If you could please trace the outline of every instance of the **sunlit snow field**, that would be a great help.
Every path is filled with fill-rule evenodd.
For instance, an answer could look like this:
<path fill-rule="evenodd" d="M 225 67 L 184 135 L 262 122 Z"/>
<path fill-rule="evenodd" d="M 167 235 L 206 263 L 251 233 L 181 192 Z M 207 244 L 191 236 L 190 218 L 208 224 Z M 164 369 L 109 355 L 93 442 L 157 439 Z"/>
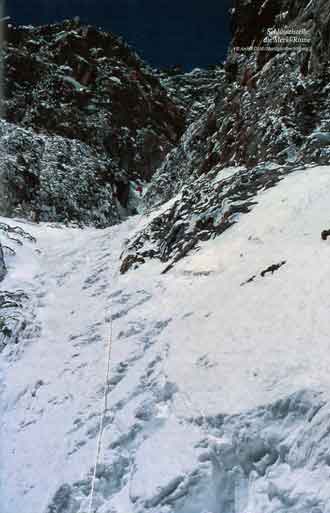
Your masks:
<path fill-rule="evenodd" d="M 0 221 L 23 227 L 37 239 L 36 245 L 26 240 L 15 257 L 7 257 L 8 272 L 1 289 L 23 289 L 30 299 L 26 309 L 29 329 L 22 334 L 18 345 L 8 345 L 1 355 L 1 407 L 0 513 L 86 513 L 103 396 L 106 354 L 112 316 L 113 338 L 109 398 L 94 505 L 96 513 L 330 513 L 330 349 L 329 324 L 330 302 L 330 241 L 321 241 L 320 231 L 330 228 L 330 167 L 316 167 L 292 173 L 275 187 L 258 195 L 258 205 L 221 236 L 202 245 L 163 276 L 164 264 L 152 260 L 123 276 L 118 271 L 126 240 L 148 220 L 139 215 L 120 225 L 105 230 L 64 228 L 48 224 L 35 225 L 5 218 Z M 261 277 L 262 270 L 285 260 L 284 266 Z"/>

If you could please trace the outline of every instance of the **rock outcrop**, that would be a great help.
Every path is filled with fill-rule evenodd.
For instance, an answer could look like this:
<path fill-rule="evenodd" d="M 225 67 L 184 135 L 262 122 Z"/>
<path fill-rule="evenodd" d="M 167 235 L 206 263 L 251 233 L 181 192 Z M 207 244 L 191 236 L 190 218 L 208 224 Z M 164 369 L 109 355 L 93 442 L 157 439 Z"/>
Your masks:
<path fill-rule="evenodd" d="M 17 27 L 9 25 L 7 29 L 5 58 L 6 72 L 6 100 L 5 104 L 6 120 L 15 125 L 30 130 L 25 153 L 17 152 L 19 160 L 17 177 L 22 183 L 17 195 L 13 195 L 12 209 L 23 208 L 26 215 L 32 210 L 33 216 L 45 220 L 78 220 L 84 223 L 97 224 L 110 224 L 118 220 L 121 208 L 126 209 L 129 197 L 129 183 L 138 180 L 148 181 L 159 166 L 168 152 L 177 144 L 185 125 L 185 109 L 171 98 L 155 73 L 119 38 L 89 26 L 83 26 L 75 21 L 66 21 L 60 24 L 37 27 Z M 75 177 L 79 180 L 78 168 L 82 167 L 82 183 L 86 174 L 84 169 L 88 169 L 91 186 L 84 185 L 86 198 L 85 208 L 91 211 L 90 219 L 78 213 L 79 205 L 66 204 L 66 196 L 75 196 L 75 191 L 63 190 L 63 213 L 58 216 L 58 205 L 51 204 L 56 208 L 52 213 L 42 187 L 38 182 L 41 172 L 56 182 L 59 172 L 69 184 L 73 174 L 65 166 L 76 166 Z M 99 195 L 109 196 L 108 185 L 110 185 L 120 205 L 114 199 L 109 207 L 103 207 L 104 218 L 101 222 L 93 218 L 91 201 Z M 44 165 L 49 160 L 53 162 L 53 169 L 44 173 Z M 51 147 L 51 155 L 43 148 L 46 137 Z M 7 145 L 5 130 L 2 130 L 2 147 Z M 29 157 L 29 152 L 43 154 L 44 162 L 40 156 Z M 18 189 L 14 182 L 11 189 Z M 36 206 L 39 202 L 39 213 Z"/>
<path fill-rule="evenodd" d="M 14 215 L 27 216 L 36 221 L 74 222 L 80 224 L 91 224 L 100 227 L 118 222 L 120 217 L 114 195 L 114 186 L 118 187 L 122 182 L 125 187 L 124 176 L 114 161 L 108 157 L 99 155 L 92 147 L 79 141 L 61 137 L 38 134 L 29 129 L 24 129 L 13 124 L 1 121 L 0 126 L 0 157 L 2 172 L 2 180 L 3 198 L 0 209 L 2 215 Z"/>
<path fill-rule="evenodd" d="M 328 164 L 330 160 L 330 120 L 328 112 L 330 98 L 329 37 L 328 39 L 330 1 L 310 2 L 281 1 L 274 0 L 251 2 L 247 0 L 238 0 L 232 11 L 233 39 L 223 69 L 219 68 L 212 80 L 212 93 L 204 96 L 203 108 L 191 121 L 180 142 L 167 156 L 153 178 L 145 198 L 145 205 L 149 208 L 175 198 L 175 202 L 157 222 L 155 218 L 141 236 L 132 241 L 130 247 L 142 257 L 155 256 L 165 261 L 186 253 L 185 248 L 191 249 L 201 240 L 222 232 L 231 222 L 217 224 L 225 213 L 223 202 L 226 198 L 226 206 L 235 216 L 230 218 L 234 223 L 238 215 L 235 203 L 243 198 L 239 194 L 218 193 L 227 189 L 228 181 L 222 171 L 229 166 L 238 171 L 238 191 L 244 183 L 247 200 L 251 206 L 256 200 L 257 192 L 274 183 L 284 174 L 304 164 Z M 180 250 L 174 254 L 168 247 L 168 242 L 177 244 L 180 238 Z M 289 41 L 265 41 L 269 34 Z M 196 231 L 196 220 L 202 218 L 205 223 L 199 223 L 201 229 Z M 187 87 L 180 92 L 188 103 Z M 150 251 L 150 239 L 158 249 Z M 212 185 L 215 176 L 219 185 Z M 304 42 L 297 42 L 293 37 L 297 37 Z M 239 210 L 248 212 L 250 208 Z"/>
<path fill-rule="evenodd" d="M 208 216 L 198 197 L 206 191 L 207 204 L 221 209 L 217 189 L 210 185 L 216 175 L 220 181 L 223 168 L 241 166 L 243 173 L 239 180 L 248 180 L 254 192 L 248 194 L 249 203 L 260 188 L 260 168 L 263 174 L 263 187 L 274 181 L 274 166 L 281 168 L 280 175 L 305 163 L 327 164 L 330 159 L 329 80 L 328 1 L 310 2 L 259 0 L 253 5 L 247 0 L 237 0 L 232 10 L 233 37 L 226 62 L 208 70 L 195 70 L 189 73 L 151 70 L 122 40 L 112 35 L 80 24 L 75 21 L 37 28 L 8 26 L 7 35 L 7 120 L 14 125 L 4 125 L 1 139 L 7 201 L 3 205 L 3 213 L 22 212 L 37 220 L 71 221 L 99 226 L 116 223 L 125 216 L 136 212 L 136 189 L 139 181 L 150 182 L 143 202 L 148 209 L 173 198 L 186 189 L 190 200 L 186 205 L 187 192 L 180 196 L 178 211 L 186 212 L 185 224 L 192 224 L 192 217 Z M 171 239 L 183 217 L 169 213 L 157 237 L 159 246 Z M 305 43 L 286 42 L 290 49 L 283 50 L 274 35 L 283 34 L 295 35 L 295 31 L 306 35 Z M 16 138 L 19 142 L 13 160 L 13 129 L 19 125 Z M 142 262 L 144 256 L 133 256 L 128 261 Z M 265 40 L 276 28 L 272 41 Z"/>

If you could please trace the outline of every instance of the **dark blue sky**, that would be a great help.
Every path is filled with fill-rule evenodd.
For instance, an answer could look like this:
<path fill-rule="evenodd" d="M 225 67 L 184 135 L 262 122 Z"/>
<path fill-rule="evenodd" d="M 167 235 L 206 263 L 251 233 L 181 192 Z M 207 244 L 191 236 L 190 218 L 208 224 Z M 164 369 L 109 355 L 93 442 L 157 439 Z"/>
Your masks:
<path fill-rule="evenodd" d="M 228 9 L 232 0 L 7 0 L 7 12 L 12 18 L 14 22 L 22 24 L 39 24 L 57 21 L 66 18 L 70 18 L 79 15 L 83 21 L 96 25 L 120 35 L 137 50 L 140 55 L 151 64 L 158 67 L 180 64 L 189 69 L 218 63 L 224 60 L 230 36 L 229 29 Z"/>

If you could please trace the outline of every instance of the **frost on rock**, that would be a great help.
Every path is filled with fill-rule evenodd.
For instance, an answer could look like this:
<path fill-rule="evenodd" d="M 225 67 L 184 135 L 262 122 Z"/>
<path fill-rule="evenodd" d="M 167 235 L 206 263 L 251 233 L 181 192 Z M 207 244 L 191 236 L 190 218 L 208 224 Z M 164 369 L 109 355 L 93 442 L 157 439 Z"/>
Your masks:
<path fill-rule="evenodd" d="M 1 213 L 12 216 L 0 222 L 0 323 L 1 463 L 0 500 L 2 513 L 88 513 L 101 417 L 103 429 L 92 503 L 92 513 L 330 513 L 329 274 L 328 210 L 330 190 L 328 28 L 329 1 L 238 0 L 232 10 L 234 35 L 226 63 L 208 71 L 197 69 L 189 73 L 152 70 L 119 38 L 71 20 L 41 28 L 8 26 L 6 54 L 7 76 L 7 120 L 0 123 Z M 311 28 L 310 52 L 257 52 L 238 56 L 233 47 L 262 44 L 263 29 L 278 23 Z M 111 344 L 110 375 L 105 380 L 109 339 Z"/>
<path fill-rule="evenodd" d="M 222 233 L 235 222 L 240 213 L 250 211 L 257 200 L 257 193 L 277 183 L 281 176 L 308 163 L 327 164 L 330 158 L 328 105 L 329 101 L 329 81 L 327 32 L 322 22 L 327 2 L 315 5 L 313 10 L 304 3 L 298 6 L 294 1 L 291 10 L 285 9 L 279 2 L 258 0 L 256 6 L 241 0 L 232 14 L 234 35 L 224 67 L 209 73 L 199 70 L 183 75 L 179 73 L 161 80 L 171 94 L 193 110 L 193 83 L 198 88 L 196 93 L 203 108 L 197 116 L 191 116 L 186 130 L 177 145 L 167 155 L 154 175 L 143 199 L 146 210 L 164 204 L 163 214 L 154 216 L 148 226 L 131 240 L 123 257 L 122 273 L 154 257 L 170 263 L 166 270 L 205 240 Z M 273 27 L 276 23 L 283 24 L 289 29 L 301 24 L 311 35 L 311 51 L 273 52 L 257 52 L 258 46 L 262 46 L 264 35 L 261 28 Z M 237 175 L 231 182 L 221 181 L 221 171 L 229 167 L 237 170 Z M 238 53 L 234 48 L 252 45 L 256 45 L 256 52 Z M 214 184 L 214 178 L 218 174 L 221 182 Z M 321 23 L 320 31 L 315 19 Z"/>
<path fill-rule="evenodd" d="M 136 267 L 151 258 L 157 258 L 163 262 L 171 262 L 163 271 L 169 270 L 173 265 L 184 257 L 201 242 L 220 235 L 234 224 L 241 214 L 248 213 L 257 202 L 259 193 L 275 185 L 287 174 L 295 169 L 293 165 L 280 166 L 270 162 L 265 162 L 251 169 L 239 169 L 229 173 L 226 169 L 216 168 L 211 172 L 182 186 L 180 194 L 173 198 L 168 207 L 164 203 L 161 215 L 155 215 L 145 228 L 128 243 L 122 255 L 121 273 L 127 272 L 132 266 Z"/>
<path fill-rule="evenodd" d="M 184 109 L 171 99 L 154 71 L 120 38 L 91 26 L 82 25 L 77 20 L 66 20 L 61 23 L 39 27 L 21 27 L 9 24 L 5 35 L 7 42 L 5 54 L 6 70 L 6 88 L 8 92 L 6 100 L 6 120 L 42 133 L 78 140 L 97 152 L 103 159 L 110 155 L 116 165 L 132 176 L 148 180 L 162 161 L 167 152 L 174 146 L 181 135 L 185 126 Z"/>
<path fill-rule="evenodd" d="M 121 183 L 123 179 L 115 163 L 110 159 L 101 158 L 88 146 L 78 141 L 73 141 L 59 137 L 50 137 L 39 135 L 3 121 L 0 128 L 0 157 L 2 164 L 2 183 L 4 199 L 1 206 L 1 213 L 7 215 L 24 215 L 36 221 L 75 222 L 81 224 L 93 224 L 100 227 L 118 222 L 120 216 L 113 194 L 113 185 Z"/>

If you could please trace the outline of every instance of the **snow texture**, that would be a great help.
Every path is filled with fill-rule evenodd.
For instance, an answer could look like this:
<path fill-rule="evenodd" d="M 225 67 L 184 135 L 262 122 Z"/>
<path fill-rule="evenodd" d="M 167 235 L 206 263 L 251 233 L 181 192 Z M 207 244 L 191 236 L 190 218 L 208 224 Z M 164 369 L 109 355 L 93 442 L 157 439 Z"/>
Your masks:
<path fill-rule="evenodd" d="M 168 274 L 160 274 L 164 266 L 156 259 L 126 275 L 118 274 L 119 257 L 127 241 L 148 223 L 146 216 L 137 216 L 120 225 L 102 230 L 65 228 L 47 223 L 38 224 L 2 219 L 8 226 L 22 228 L 37 240 L 26 238 L 6 260 L 8 271 L 1 285 L 8 293 L 22 289 L 30 299 L 24 310 L 28 326 L 4 346 L 1 357 L 1 435 L 0 490 L 1 513 L 86 513 L 104 390 L 104 378 L 110 317 L 113 321 L 113 345 L 108 407 L 93 505 L 96 513 L 330 513 L 330 412 L 329 305 L 328 278 L 330 272 L 329 243 L 320 239 L 321 230 L 329 228 L 327 216 L 330 188 L 330 166 L 296 170 L 271 189 L 258 193 L 258 205 L 218 238 L 204 242 Z M 4 246 L 8 231 L 1 230 L 1 242 Z"/>

